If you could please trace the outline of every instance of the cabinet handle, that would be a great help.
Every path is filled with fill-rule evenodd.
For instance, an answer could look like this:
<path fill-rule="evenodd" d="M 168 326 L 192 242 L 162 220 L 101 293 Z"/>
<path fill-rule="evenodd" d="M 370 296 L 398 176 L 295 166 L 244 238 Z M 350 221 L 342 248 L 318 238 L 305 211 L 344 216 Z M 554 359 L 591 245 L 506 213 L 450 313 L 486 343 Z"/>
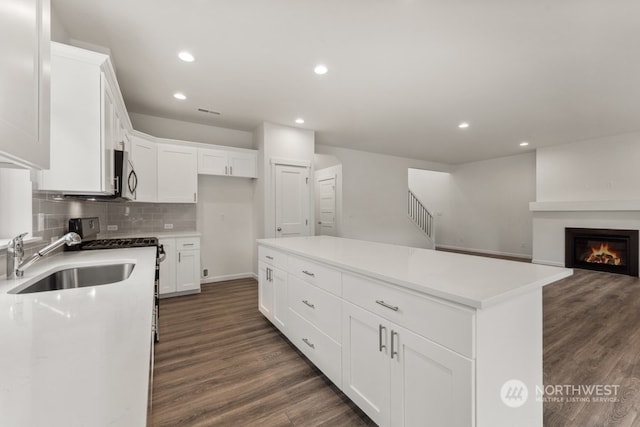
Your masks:
<path fill-rule="evenodd" d="M 183 246 L 194 246 L 194 243 L 184 243 Z"/>
<path fill-rule="evenodd" d="M 308 300 L 303 300 L 302 302 L 309 307 L 313 309 L 315 309 L 315 305 L 311 303 L 308 302 Z"/>
<path fill-rule="evenodd" d="M 313 343 L 309 342 L 310 341 L 306 338 L 302 338 L 302 341 L 306 344 L 313 349 L 315 349 L 315 345 Z"/>
<path fill-rule="evenodd" d="M 266 258 L 270 260 L 271 260 L 275 259 L 271 256 L 267 255 Z"/>
<path fill-rule="evenodd" d="M 197 202 L 197 194 L 195 191 L 193 194 L 193 198 L 194 202 Z"/>
<path fill-rule="evenodd" d="M 230 170 L 229 175 L 233 175 L 232 168 L 232 166 L 229 166 L 229 172 Z"/>
<path fill-rule="evenodd" d="M 398 333 L 392 330 L 391 331 L 391 359 L 393 359 L 394 355 L 398 356 L 398 352 L 394 350 L 394 335 L 398 337 Z"/>
<path fill-rule="evenodd" d="M 225 175 L 229 174 L 228 173 L 228 166 L 225 166 Z"/>
<path fill-rule="evenodd" d="M 382 343 L 382 339 L 383 331 L 386 331 L 386 327 L 385 327 L 380 324 L 379 327 L 379 351 L 382 352 L 384 348 L 385 350 L 387 346 Z"/>
<path fill-rule="evenodd" d="M 271 269 L 269 268 L 266 269 L 267 275 L 267 281 L 271 282 Z"/>
<path fill-rule="evenodd" d="M 390 309 L 394 311 L 398 311 L 399 309 L 399 307 L 397 306 L 393 306 L 386 303 L 382 300 L 376 300 L 376 303 L 386 308 Z"/>
<path fill-rule="evenodd" d="M 315 277 L 315 274 L 310 272 L 306 270 L 304 270 L 301 272 L 311 277 Z"/>

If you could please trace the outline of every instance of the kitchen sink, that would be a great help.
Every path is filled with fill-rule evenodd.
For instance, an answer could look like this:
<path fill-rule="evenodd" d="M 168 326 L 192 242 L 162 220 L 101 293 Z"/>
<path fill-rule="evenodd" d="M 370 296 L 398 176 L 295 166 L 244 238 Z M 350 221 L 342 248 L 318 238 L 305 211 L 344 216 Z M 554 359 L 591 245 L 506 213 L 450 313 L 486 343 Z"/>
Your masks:
<path fill-rule="evenodd" d="M 20 290 L 12 290 L 8 293 L 19 294 L 32 293 L 75 288 L 115 283 L 128 279 L 136 265 L 132 263 L 117 264 L 81 267 L 65 269 L 55 272 L 44 278 Z"/>

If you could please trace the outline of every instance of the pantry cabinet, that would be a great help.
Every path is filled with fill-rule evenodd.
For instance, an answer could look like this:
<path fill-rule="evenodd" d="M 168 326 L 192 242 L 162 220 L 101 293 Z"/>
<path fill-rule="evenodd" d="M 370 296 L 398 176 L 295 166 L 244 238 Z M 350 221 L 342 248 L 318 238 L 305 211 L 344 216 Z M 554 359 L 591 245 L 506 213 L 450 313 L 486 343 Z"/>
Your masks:
<path fill-rule="evenodd" d="M 197 203 L 197 150 L 193 147 L 170 144 L 157 144 L 157 201 L 161 203 Z"/>
<path fill-rule="evenodd" d="M 191 293 L 200 292 L 200 237 L 185 237 L 183 238 L 162 238 L 159 242 L 163 247 L 166 255 L 164 260 L 160 266 L 160 295 L 163 297 L 174 296 Z"/>
<path fill-rule="evenodd" d="M 286 260 L 286 255 L 272 250 L 262 254 L 262 259 L 259 263 L 259 290 L 258 294 L 259 306 L 259 310 L 277 327 L 282 331 L 285 332 L 288 321 L 287 282 L 287 272 L 281 268 Z"/>
<path fill-rule="evenodd" d="M 50 157 L 49 141 L 50 105 L 50 0 L 10 0 L 3 2 L 0 17 L 0 40 L 3 40 L 0 62 L 0 117 L 0 167 L 4 164 L 36 169 L 45 169 L 49 167 Z"/>
<path fill-rule="evenodd" d="M 240 150 L 206 149 L 202 148 L 198 150 L 198 174 L 242 177 L 257 178 L 257 152 L 254 150 Z"/>

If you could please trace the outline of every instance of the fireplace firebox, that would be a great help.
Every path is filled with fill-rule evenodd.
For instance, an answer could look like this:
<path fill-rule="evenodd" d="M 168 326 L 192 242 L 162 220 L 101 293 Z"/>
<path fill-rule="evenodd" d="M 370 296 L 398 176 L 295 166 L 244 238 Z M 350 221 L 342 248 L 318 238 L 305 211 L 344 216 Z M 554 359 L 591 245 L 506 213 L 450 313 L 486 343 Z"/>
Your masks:
<path fill-rule="evenodd" d="M 584 228 L 565 228 L 565 266 L 569 268 L 579 268 L 637 276 L 639 268 L 639 230 L 598 229 Z"/>

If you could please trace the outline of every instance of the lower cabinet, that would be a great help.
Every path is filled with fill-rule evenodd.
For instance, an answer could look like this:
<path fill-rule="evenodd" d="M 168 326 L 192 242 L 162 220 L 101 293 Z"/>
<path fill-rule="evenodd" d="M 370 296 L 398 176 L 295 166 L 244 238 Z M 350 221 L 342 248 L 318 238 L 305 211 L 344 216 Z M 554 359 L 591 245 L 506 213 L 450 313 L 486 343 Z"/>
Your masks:
<path fill-rule="evenodd" d="M 196 237 L 188 238 L 170 238 L 160 239 L 160 244 L 163 245 L 166 256 L 164 261 L 160 264 L 160 296 L 168 296 L 200 292 L 200 238 Z"/>
<path fill-rule="evenodd" d="M 288 313 L 287 296 L 287 272 L 261 261 L 259 264 L 259 310 L 277 327 L 283 332 L 285 332 L 285 326 L 287 322 Z"/>
<path fill-rule="evenodd" d="M 342 358 L 343 376 L 342 381 L 343 391 L 370 417 L 378 424 L 384 426 L 423 426 L 428 419 L 428 425 L 441 426 L 473 426 L 473 361 L 458 354 L 370 312 L 345 301 L 343 305 L 343 344 Z"/>

